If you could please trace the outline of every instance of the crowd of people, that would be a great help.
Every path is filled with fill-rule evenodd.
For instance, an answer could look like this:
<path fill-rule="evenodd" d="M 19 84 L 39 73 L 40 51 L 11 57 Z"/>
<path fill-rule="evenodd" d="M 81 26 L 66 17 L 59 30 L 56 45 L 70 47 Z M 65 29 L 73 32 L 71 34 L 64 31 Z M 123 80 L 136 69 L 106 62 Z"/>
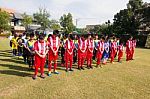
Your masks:
<path fill-rule="evenodd" d="M 59 31 L 54 29 L 53 34 L 51 34 L 46 37 L 45 34 L 41 33 L 33 33 L 21 35 L 14 34 L 14 36 L 10 41 L 10 45 L 12 49 L 13 56 L 23 57 L 24 62 L 29 65 L 29 68 L 34 70 L 34 74 L 32 78 L 35 79 L 37 78 L 38 70 L 40 67 L 41 78 L 45 78 L 44 71 L 44 67 L 46 63 L 48 66 L 48 71 L 47 75 L 51 77 L 52 73 L 56 74 L 60 74 L 57 70 L 57 62 L 61 57 L 61 66 L 64 66 L 66 72 L 73 71 L 72 65 L 77 63 L 77 68 L 78 70 L 82 70 L 86 69 L 84 64 L 86 63 L 86 68 L 89 69 L 93 69 L 93 60 L 97 61 L 96 62 L 96 67 L 98 68 L 103 66 L 101 64 L 106 65 L 109 60 L 107 59 L 110 59 L 110 63 L 114 64 L 114 59 L 117 57 L 118 62 L 122 63 L 122 58 L 125 51 L 126 57 L 126 61 L 128 61 L 133 60 L 134 50 L 136 46 L 136 40 L 133 40 L 133 39 L 132 35 L 127 41 L 125 45 L 126 45 L 126 50 L 124 50 L 124 45 L 120 38 L 116 38 L 115 36 L 110 37 L 106 36 L 100 36 L 96 34 L 92 34 L 90 33 L 78 35 L 74 34 L 66 34 L 62 36 L 58 35 Z"/>

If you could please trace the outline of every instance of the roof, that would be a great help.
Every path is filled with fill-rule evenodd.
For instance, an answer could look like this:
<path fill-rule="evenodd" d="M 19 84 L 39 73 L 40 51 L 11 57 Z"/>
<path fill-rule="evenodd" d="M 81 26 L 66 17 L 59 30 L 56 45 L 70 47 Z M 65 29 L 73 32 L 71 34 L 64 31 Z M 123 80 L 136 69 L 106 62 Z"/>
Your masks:
<path fill-rule="evenodd" d="M 14 18 L 19 19 L 23 19 L 23 18 L 22 14 L 18 13 L 14 13 Z"/>
<path fill-rule="evenodd" d="M 15 13 L 15 10 L 6 8 L 0 8 L 2 11 L 5 11 L 10 14 L 13 13 Z"/>

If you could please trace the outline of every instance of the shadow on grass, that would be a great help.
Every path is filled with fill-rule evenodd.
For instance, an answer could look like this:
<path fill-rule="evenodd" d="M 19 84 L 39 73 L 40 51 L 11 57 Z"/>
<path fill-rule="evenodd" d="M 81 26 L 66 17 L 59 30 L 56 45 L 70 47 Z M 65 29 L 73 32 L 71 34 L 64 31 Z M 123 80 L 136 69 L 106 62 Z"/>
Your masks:
<path fill-rule="evenodd" d="M 0 61 L 9 62 L 13 62 L 19 64 L 17 63 L 21 64 L 25 64 L 22 60 L 16 59 L 0 59 Z"/>
<path fill-rule="evenodd" d="M 24 72 L 17 71 L 11 70 L 0 70 L 0 74 L 12 75 L 24 77 L 31 77 L 32 75 L 28 73 Z"/>

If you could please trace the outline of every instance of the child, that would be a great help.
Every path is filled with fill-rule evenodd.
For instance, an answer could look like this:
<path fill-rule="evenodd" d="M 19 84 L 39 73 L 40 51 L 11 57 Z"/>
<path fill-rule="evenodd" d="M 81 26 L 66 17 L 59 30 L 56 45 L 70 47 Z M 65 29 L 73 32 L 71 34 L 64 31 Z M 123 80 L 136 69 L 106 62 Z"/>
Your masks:
<path fill-rule="evenodd" d="M 98 42 L 97 53 L 96 55 L 97 59 L 97 66 L 95 67 L 99 67 L 100 66 L 101 67 L 100 63 L 101 61 L 104 50 L 104 42 L 105 38 L 103 36 L 102 39 Z"/>
<path fill-rule="evenodd" d="M 87 41 L 84 36 L 83 34 L 82 37 L 79 39 L 78 44 L 78 48 L 79 46 L 78 51 L 78 69 L 81 70 L 81 69 L 84 70 L 83 66 L 86 55 L 87 45 Z"/>
<path fill-rule="evenodd" d="M 110 53 L 111 61 L 109 62 L 114 63 L 113 60 L 114 62 L 114 57 L 115 57 L 117 50 L 117 46 L 116 39 L 117 38 L 113 37 L 113 40 L 111 44 L 111 55 Z"/>
<path fill-rule="evenodd" d="M 72 69 L 73 55 L 74 46 L 73 39 L 73 34 L 72 36 L 70 33 L 69 38 L 65 43 L 65 60 L 66 72 L 68 72 L 68 63 L 70 60 L 70 67 L 69 71 L 74 71 Z"/>
<path fill-rule="evenodd" d="M 48 76 L 51 76 L 52 62 L 53 60 L 54 62 L 54 74 L 58 74 L 60 73 L 56 71 L 57 66 L 58 52 L 60 44 L 60 40 L 58 36 L 56 35 L 60 33 L 59 32 L 58 30 L 54 30 L 53 33 L 53 35 L 52 36 L 48 38 L 48 41 L 50 49 L 48 53 L 48 58 L 49 62 L 48 69 Z"/>
<path fill-rule="evenodd" d="M 109 57 L 109 46 L 110 48 L 108 38 L 106 38 L 104 43 L 104 47 L 103 60 L 103 64 L 106 65 L 106 63 Z"/>
<path fill-rule="evenodd" d="M 27 47 L 28 53 L 27 51 L 27 56 L 29 67 L 29 69 L 34 69 L 34 44 L 35 42 L 34 37 L 34 33 L 31 33 L 30 36 L 30 38 L 27 42 L 26 49 Z"/>
<path fill-rule="evenodd" d="M 123 53 L 124 49 L 123 44 L 120 40 L 120 45 L 118 47 L 118 62 L 121 62 L 121 58 L 123 57 Z"/>
<path fill-rule="evenodd" d="M 16 56 L 17 54 L 17 47 L 18 49 L 17 41 L 18 37 L 17 36 L 19 35 L 15 34 L 14 35 L 14 36 L 11 40 L 12 46 L 13 56 Z"/>
<path fill-rule="evenodd" d="M 44 42 L 44 36 L 41 34 L 40 33 L 39 40 L 37 40 L 34 44 L 35 58 L 35 73 L 33 77 L 33 79 L 36 79 L 37 78 L 38 68 L 40 68 L 41 76 L 39 77 L 44 78 L 45 78 L 44 73 L 44 68 L 46 60 L 46 55 L 48 52 L 48 46 L 46 42 L 45 40 Z"/>
<path fill-rule="evenodd" d="M 131 59 L 132 47 L 132 37 L 131 35 L 128 41 L 127 39 L 126 46 L 126 61 L 132 60 Z"/>
<path fill-rule="evenodd" d="M 88 34 L 88 38 L 87 43 L 88 44 L 87 49 L 87 67 L 88 69 L 93 68 L 92 65 L 92 59 L 94 47 L 94 41 L 91 36 L 91 34 Z"/>
<path fill-rule="evenodd" d="M 77 56 L 78 44 L 78 38 L 76 34 L 74 37 L 74 46 L 75 46 L 73 54 L 73 63 L 76 64 L 77 60 Z"/>
<path fill-rule="evenodd" d="M 136 51 L 134 51 L 136 47 L 136 40 L 134 40 L 136 39 L 132 40 L 132 51 L 131 56 L 131 60 L 133 60 L 134 52 Z"/>
<path fill-rule="evenodd" d="M 22 38 L 22 35 L 19 35 L 19 38 L 17 39 L 18 47 L 18 56 L 22 56 L 23 52 L 23 44 L 24 42 Z"/>

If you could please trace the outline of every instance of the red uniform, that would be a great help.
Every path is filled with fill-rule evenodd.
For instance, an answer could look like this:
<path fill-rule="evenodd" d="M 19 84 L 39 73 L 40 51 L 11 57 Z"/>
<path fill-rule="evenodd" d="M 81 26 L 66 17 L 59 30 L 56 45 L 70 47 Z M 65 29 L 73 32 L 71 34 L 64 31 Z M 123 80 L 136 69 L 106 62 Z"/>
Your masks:
<path fill-rule="evenodd" d="M 123 44 L 122 44 L 118 46 L 118 61 L 119 63 L 123 55 L 123 51 L 124 49 Z"/>
<path fill-rule="evenodd" d="M 78 42 L 78 47 L 79 45 L 78 52 L 78 66 L 79 68 L 82 67 L 83 64 L 86 57 L 86 53 L 87 45 L 87 40 L 84 40 L 80 38 Z"/>
<path fill-rule="evenodd" d="M 48 53 L 49 67 L 49 71 L 51 71 L 52 66 L 51 62 L 53 61 L 57 61 L 58 57 L 58 51 L 60 43 L 60 41 L 58 37 L 56 36 L 51 36 L 53 37 L 49 37 L 48 40 L 50 49 Z M 56 70 L 57 66 L 57 62 L 55 62 L 54 65 L 54 72 Z M 54 54 L 54 52 L 55 52 L 55 53 Z"/>
<path fill-rule="evenodd" d="M 73 55 L 74 45 L 73 40 L 67 40 L 65 43 L 65 62 L 66 70 L 68 70 L 68 63 L 70 60 L 70 69 L 72 69 Z"/>
<path fill-rule="evenodd" d="M 92 59 L 94 47 L 94 40 L 90 39 L 88 40 L 87 41 L 87 46 L 88 44 L 87 51 L 87 56 L 86 54 L 87 60 L 87 66 L 91 66 L 92 64 Z"/>
<path fill-rule="evenodd" d="M 97 65 L 100 65 L 101 60 L 104 50 L 104 42 L 103 41 L 99 41 L 98 44 L 96 58 L 97 56 Z"/>
<path fill-rule="evenodd" d="M 35 75 L 37 75 L 38 71 L 39 66 L 40 68 L 41 75 L 44 74 L 44 67 L 46 59 L 46 56 L 43 58 L 36 54 L 35 57 L 35 63 L 34 61 L 35 69 Z M 45 41 L 43 42 L 36 41 L 34 44 L 34 50 L 38 52 L 40 55 L 44 55 L 46 52 L 48 46 L 46 42 Z"/>
<path fill-rule="evenodd" d="M 131 59 L 132 47 L 132 41 L 130 40 L 129 39 L 126 43 L 126 61 L 129 61 Z"/>
<path fill-rule="evenodd" d="M 132 47 L 131 54 L 131 58 L 129 59 L 133 59 L 135 47 L 136 47 L 136 40 L 132 40 Z"/>
<path fill-rule="evenodd" d="M 115 61 L 114 60 L 115 54 L 116 56 L 117 48 L 117 44 L 114 40 L 111 44 L 111 56 L 110 56 L 111 58 L 111 62 Z"/>

